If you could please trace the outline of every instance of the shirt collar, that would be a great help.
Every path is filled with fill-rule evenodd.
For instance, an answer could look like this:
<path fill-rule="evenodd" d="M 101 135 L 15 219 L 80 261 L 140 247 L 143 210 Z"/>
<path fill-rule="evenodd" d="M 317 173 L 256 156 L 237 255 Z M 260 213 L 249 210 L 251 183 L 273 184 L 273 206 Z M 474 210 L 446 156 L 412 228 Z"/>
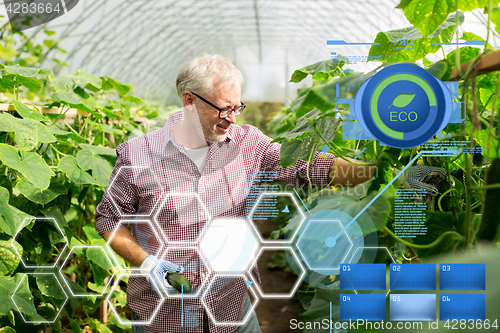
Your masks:
<path fill-rule="evenodd" d="M 164 139 L 165 137 L 164 147 L 167 147 L 168 143 L 170 142 L 179 149 L 182 147 L 183 150 L 184 148 L 182 145 L 178 143 L 174 135 L 171 127 L 177 124 L 184 119 L 183 114 L 184 116 L 183 109 L 174 113 L 169 116 L 166 123 L 164 127 Z M 232 132 L 235 125 L 231 125 L 224 141 L 228 143 L 232 141 Z"/>

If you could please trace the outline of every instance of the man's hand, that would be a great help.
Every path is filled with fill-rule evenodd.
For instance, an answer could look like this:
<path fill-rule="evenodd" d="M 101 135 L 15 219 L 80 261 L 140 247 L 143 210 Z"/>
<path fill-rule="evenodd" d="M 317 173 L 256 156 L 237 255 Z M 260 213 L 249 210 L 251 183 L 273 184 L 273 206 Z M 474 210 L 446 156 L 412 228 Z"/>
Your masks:
<path fill-rule="evenodd" d="M 406 179 L 405 188 L 421 189 L 426 190 L 428 195 L 436 196 L 440 193 L 436 187 L 440 182 L 446 178 L 446 172 L 442 169 L 437 167 L 433 167 L 421 165 L 416 165 L 418 166 L 413 166 L 408 169 Z"/>
<path fill-rule="evenodd" d="M 147 256 L 141 264 L 141 273 L 145 275 L 147 279 L 154 294 L 159 297 L 163 297 L 164 292 L 173 293 L 178 293 L 178 291 L 168 283 L 167 278 L 168 273 L 182 273 L 184 270 L 184 268 L 180 266 L 165 260 L 161 260 L 152 255 Z"/>

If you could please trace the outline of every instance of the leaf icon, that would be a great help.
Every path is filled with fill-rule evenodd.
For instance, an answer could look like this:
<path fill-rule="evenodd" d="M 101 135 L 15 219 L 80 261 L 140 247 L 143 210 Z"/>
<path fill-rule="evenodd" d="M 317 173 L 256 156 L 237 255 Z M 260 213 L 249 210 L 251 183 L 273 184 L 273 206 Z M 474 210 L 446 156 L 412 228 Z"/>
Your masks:
<path fill-rule="evenodd" d="M 416 94 L 400 94 L 395 98 L 389 108 L 393 105 L 400 108 L 403 107 L 407 106 L 412 101 Z"/>

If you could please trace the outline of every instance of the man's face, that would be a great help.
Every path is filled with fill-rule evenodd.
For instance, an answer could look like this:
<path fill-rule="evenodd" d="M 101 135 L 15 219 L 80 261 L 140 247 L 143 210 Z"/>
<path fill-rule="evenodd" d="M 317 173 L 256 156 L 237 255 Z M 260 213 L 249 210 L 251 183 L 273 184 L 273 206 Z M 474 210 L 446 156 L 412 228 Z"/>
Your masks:
<path fill-rule="evenodd" d="M 234 111 L 227 117 L 223 119 L 219 118 L 219 111 L 198 98 L 196 98 L 196 106 L 202 130 L 206 141 L 211 142 L 220 142 L 224 141 L 230 126 L 236 122 Z M 201 96 L 220 108 L 224 108 L 229 107 L 233 108 L 240 105 L 241 90 L 239 85 L 234 82 L 222 82 L 218 80 L 215 80 L 213 85 L 214 89 L 211 96 Z"/>

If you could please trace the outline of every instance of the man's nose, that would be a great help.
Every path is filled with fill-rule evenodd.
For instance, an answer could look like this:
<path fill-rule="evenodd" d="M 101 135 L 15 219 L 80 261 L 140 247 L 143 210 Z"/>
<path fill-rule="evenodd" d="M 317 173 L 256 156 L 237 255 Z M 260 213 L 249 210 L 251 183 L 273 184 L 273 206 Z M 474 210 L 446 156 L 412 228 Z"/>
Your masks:
<path fill-rule="evenodd" d="M 228 121 L 232 124 L 235 124 L 236 120 L 235 112 L 233 110 L 228 116 L 224 118 L 224 119 Z"/>

